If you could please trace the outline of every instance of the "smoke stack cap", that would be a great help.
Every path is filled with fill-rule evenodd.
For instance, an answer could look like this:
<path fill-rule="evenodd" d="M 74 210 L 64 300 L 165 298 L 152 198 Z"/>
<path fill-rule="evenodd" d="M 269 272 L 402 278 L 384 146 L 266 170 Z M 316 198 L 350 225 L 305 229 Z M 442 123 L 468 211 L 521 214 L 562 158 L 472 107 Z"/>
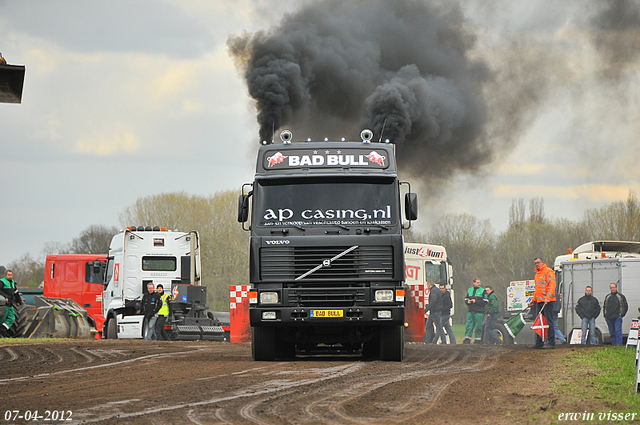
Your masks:
<path fill-rule="evenodd" d="M 373 137 L 373 133 L 372 131 L 368 129 L 363 129 L 360 135 L 363 142 L 364 143 L 370 143 Z"/>
<path fill-rule="evenodd" d="M 292 136 L 292 135 L 291 131 L 284 129 L 280 134 L 280 138 L 284 144 L 291 144 Z"/>

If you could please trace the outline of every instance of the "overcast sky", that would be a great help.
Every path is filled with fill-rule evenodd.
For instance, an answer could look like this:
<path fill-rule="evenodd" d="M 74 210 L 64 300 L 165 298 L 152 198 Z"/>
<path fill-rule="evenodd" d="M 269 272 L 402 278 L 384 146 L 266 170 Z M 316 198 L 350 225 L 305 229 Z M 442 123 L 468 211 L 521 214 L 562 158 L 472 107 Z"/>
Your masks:
<path fill-rule="evenodd" d="M 227 37 L 279 26 L 284 15 L 300 6 L 301 1 L 158 1 L 0 1 L 0 50 L 9 63 L 27 65 L 22 104 L 0 104 L 0 266 L 29 253 L 38 260 L 46 242 L 68 243 L 91 224 L 118 225 L 118 213 L 141 197 L 175 191 L 206 196 L 222 190 L 237 190 L 252 179 L 258 143 L 256 113 L 243 81 L 228 52 Z M 486 130 L 491 137 L 508 139 L 492 161 L 475 174 L 457 174 L 437 192 L 422 188 L 418 229 L 424 231 L 442 214 L 467 212 L 489 221 L 497 232 L 505 229 L 512 199 L 543 197 L 547 216 L 578 220 L 586 209 L 626 198 L 630 190 L 640 193 L 640 103 L 638 6 L 612 11 L 607 1 L 461 1 L 465 27 L 475 39 L 469 58 L 484 63 L 495 76 L 484 88 L 490 114 Z M 293 138 L 304 139 L 292 123 Z"/>

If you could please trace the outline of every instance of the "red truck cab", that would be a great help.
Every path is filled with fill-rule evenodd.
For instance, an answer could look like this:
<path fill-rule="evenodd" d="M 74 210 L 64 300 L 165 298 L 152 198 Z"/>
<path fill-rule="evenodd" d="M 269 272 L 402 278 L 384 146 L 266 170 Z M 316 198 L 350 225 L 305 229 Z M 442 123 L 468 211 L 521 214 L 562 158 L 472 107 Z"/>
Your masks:
<path fill-rule="evenodd" d="M 43 296 L 48 297 L 71 298 L 87 310 L 88 318 L 91 325 L 95 327 L 98 332 L 96 338 L 101 338 L 103 326 L 105 319 L 102 313 L 103 271 L 107 260 L 107 255 L 99 254 L 63 254 L 59 255 L 47 255 L 45 267 Z"/>

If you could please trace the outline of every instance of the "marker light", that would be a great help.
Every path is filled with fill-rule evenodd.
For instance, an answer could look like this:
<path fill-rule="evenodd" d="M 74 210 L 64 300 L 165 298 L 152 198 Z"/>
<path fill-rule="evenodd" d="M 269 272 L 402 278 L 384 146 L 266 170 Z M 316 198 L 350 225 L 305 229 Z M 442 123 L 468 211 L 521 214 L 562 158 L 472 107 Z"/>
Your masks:
<path fill-rule="evenodd" d="M 378 320 L 379 319 L 391 319 L 392 315 L 390 310 L 379 310 L 377 313 Z"/>
<path fill-rule="evenodd" d="M 276 312 L 274 311 L 266 311 L 262 312 L 262 319 L 265 320 L 275 320 L 276 318 Z"/>

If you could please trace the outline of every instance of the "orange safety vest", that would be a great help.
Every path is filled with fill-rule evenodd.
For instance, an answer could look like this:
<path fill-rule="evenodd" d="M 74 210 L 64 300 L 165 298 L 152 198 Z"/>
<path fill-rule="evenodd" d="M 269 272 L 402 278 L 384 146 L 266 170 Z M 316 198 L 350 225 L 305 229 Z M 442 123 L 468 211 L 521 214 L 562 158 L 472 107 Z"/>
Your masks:
<path fill-rule="evenodd" d="M 555 294 L 556 292 L 556 281 L 555 272 L 544 263 L 542 263 L 540 270 L 536 270 L 535 283 L 535 293 L 533 301 L 538 302 L 550 302 L 556 300 Z"/>

